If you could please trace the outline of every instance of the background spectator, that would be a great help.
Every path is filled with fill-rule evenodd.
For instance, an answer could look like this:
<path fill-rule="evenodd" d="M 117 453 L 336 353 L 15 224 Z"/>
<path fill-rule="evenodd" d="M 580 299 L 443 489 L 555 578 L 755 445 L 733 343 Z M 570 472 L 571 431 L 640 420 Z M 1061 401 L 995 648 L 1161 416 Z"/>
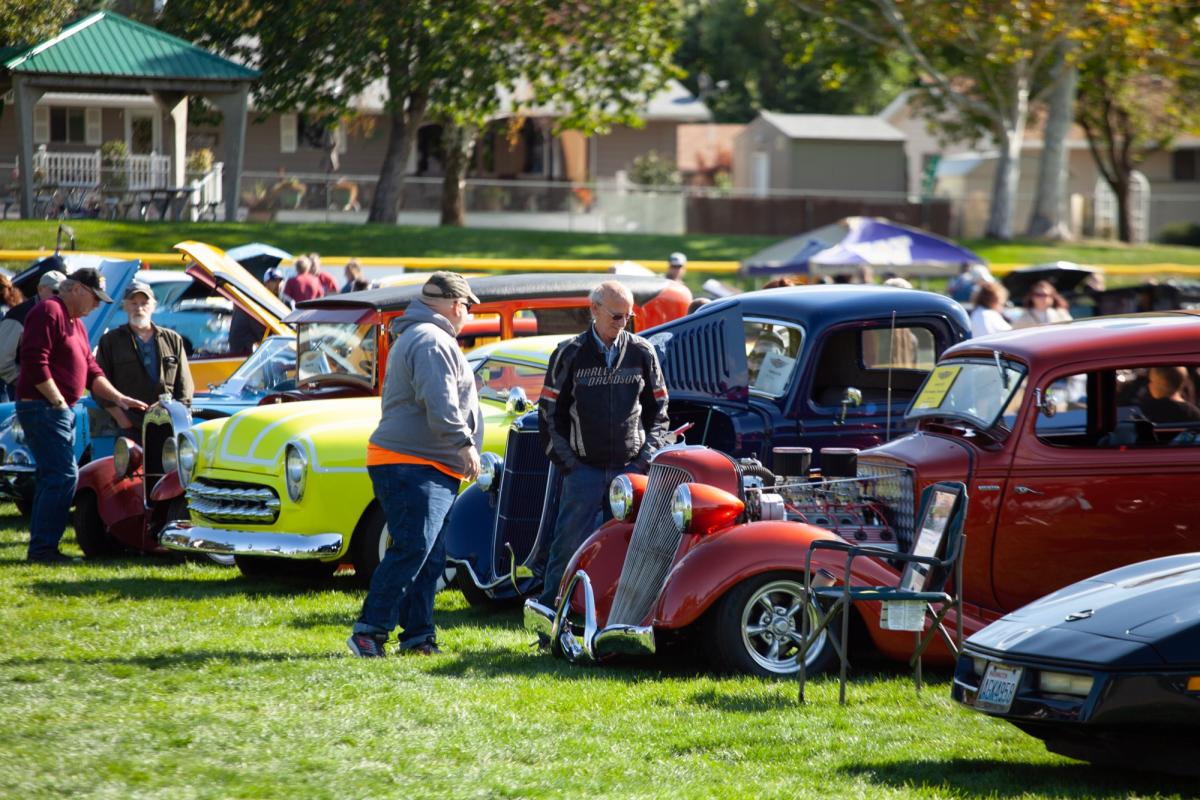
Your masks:
<path fill-rule="evenodd" d="M 360 290 L 354 287 L 359 283 L 364 283 L 362 269 L 357 259 L 351 258 L 347 262 L 344 268 L 344 273 L 345 282 L 341 290 L 342 293 Z"/>
<path fill-rule="evenodd" d="M 330 275 L 323 271 L 319 254 L 315 252 L 309 254 L 311 268 L 311 272 L 316 276 L 324 290 L 324 294 L 335 294 L 340 292 L 335 280 Z"/>
<path fill-rule="evenodd" d="M 319 279 L 313 272 L 313 265 L 311 259 L 307 256 L 301 256 L 296 261 L 295 267 L 296 275 L 286 282 L 284 291 L 296 303 L 325 296 L 325 290 Z"/>
<path fill-rule="evenodd" d="M 980 284 L 976 290 L 973 309 L 970 315 L 973 336 L 982 336 L 992 333 L 1011 330 L 1012 326 L 1001 312 L 1008 300 L 1008 291 L 997 281 L 988 281 Z"/>
<path fill-rule="evenodd" d="M 66 276 L 58 270 L 49 270 L 41 276 L 37 285 L 36 296 L 17 304 L 7 311 L 0 323 L 0 390 L 5 400 L 15 400 L 15 384 L 19 373 L 18 354 L 25 318 L 37 302 L 57 295 L 61 283 Z"/>
<path fill-rule="evenodd" d="M 0 313 L 4 313 L 23 302 L 24 298 L 19 289 L 14 286 L 8 276 L 0 274 Z"/>
<path fill-rule="evenodd" d="M 1041 280 L 1031 286 L 1024 299 L 1023 306 L 1025 310 L 1023 315 L 1015 322 L 1013 327 L 1018 329 L 1033 327 L 1045 324 L 1068 321 L 1072 319 L 1067 303 L 1050 281 Z"/>
<path fill-rule="evenodd" d="M 668 259 L 668 267 L 665 275 L 669 279 L 682 282 L 686 271 L 687 258 L 685 254 L 681 252 L 672 252 Z"/>

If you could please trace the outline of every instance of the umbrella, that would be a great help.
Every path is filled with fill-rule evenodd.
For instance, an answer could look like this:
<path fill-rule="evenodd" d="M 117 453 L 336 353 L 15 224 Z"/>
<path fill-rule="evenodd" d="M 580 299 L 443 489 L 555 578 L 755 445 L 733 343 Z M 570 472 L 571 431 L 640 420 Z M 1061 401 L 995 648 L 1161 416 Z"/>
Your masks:
<path fill-rule="evenodd" d="M 281 261 L 293 259 L 293 255 L 279 248 L 267 244 L 255 242 L 232 248 L 226 251 L 226 255 L 239 263 L 248 271 L 260 280 L 267 269 L 277 266 Z"/>
<path fill-rule="evenodd" d="M 1048 280 L 1061 295 L 1068 295 L 1075 291 L 1086 279 L 1096 273 L 1097 269 L 1065 260 L 1034 265 L 1013 271 L 1003 277 L 1002 282 L 1014 300 L 1019 303 L 1034 284 L 1042 280 Z"/>
<path fill-rule="evenodd" d="M 742 262 L 740 272 L 751 275 L 817 274 L 844 271 L 862 265 L 893 269 L 911 275 L 937 275 L 957 273 L 962 264 L 983 264 L 983 260 L 973 252 L 935 234 L 880 218 L 862 217 L 847 217 L 838 222 L 786 240 L 757 253 Z"/>

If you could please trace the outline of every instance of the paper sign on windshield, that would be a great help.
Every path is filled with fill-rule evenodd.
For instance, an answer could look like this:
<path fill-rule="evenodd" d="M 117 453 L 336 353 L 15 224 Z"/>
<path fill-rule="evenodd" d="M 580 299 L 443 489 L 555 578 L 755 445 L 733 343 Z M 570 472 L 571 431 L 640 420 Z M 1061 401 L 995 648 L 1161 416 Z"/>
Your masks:
<path fill-rule="evenodd" d="M 939 366 L 934 369 L 914 404 L 913 410 L 918 410 L 938 408 L 941 404 L 961 371 L 962 366 Z"/>

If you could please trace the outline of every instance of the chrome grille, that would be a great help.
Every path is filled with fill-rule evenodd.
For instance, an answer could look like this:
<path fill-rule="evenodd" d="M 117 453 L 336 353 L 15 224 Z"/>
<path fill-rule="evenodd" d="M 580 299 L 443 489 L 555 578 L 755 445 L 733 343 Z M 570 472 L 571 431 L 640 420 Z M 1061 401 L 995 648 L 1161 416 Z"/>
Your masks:
<path fill-rule="evenodd" d="M 493 564 L 506 574 L 510 559 L 505 544 L 511 544 L 519 564 L 524 562 L 536 539 L 546 497 L 549 462 L 542 448 L 539 433 L 535 430 L 522 430 L 515 427 L 510 430 L 507 442 L 493 540 Z"/>
<path fill-rule="evenodd" d="M 858 462 L 858 475 L 860 479 L 866 479 L 867 489 L 871 497 L 883 504 L 889 512 L 891 525 L 895 532 L 900 552 L 908 552 L 911 548 L 915 522 L 915 491 L 912 471 L 886 463 L 876 463 L 860 458 Z"/>
<path fill-rule="evenodd" d="M 276 492 L 270 487 L 253 484 L 224 481 L 197 481 L 188 486 L 186 492 L 190 511 L 196 514 L 215 521 L 239 521 L 266 524 L 274 522 L 278 517 L 280 502 Z"/>
<path fill-rule="evenodd" d="M 689 473 L 679 468 L 652 464 L 649 471 L 647 487 L 641 501 L 625 560 L 622 568 L 607 625 L 619 624 L 640 625 L 651 611 L 663 585 L 681 540 L 681 534 L 672 521 L 670 511 L 671 501 L 678 486 L 693 479 Z"/>

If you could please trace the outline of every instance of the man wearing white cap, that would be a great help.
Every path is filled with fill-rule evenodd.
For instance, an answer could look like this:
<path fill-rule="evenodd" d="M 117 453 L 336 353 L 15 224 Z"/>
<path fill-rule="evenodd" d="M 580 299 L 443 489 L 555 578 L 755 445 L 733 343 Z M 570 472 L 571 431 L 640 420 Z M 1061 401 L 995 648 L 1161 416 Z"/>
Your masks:
<path fill-rule="evenodd" d="M 4 389 L 9 400 L 14 398 L 15 384 L 19 373 L 18 356 L 19 346 L 26 316 L 36 303 L 47 298 L 57 295 L 59 286 L 66 276 L 58 270 L 49 270 L 40 277 L 37 286 L 37 295 L 15 306 L 6 313 L 0 323 L 0 381 L 4 381 Z"/>
<path fill-rule="evenodd" d="M 667 278 L 674 281 L 683 282 L 683 278 L 686 271 L 687 258 L 685 254 L 681 252 L 672 252 L 668 259 L 668 268 L 666 274 Z"/>

